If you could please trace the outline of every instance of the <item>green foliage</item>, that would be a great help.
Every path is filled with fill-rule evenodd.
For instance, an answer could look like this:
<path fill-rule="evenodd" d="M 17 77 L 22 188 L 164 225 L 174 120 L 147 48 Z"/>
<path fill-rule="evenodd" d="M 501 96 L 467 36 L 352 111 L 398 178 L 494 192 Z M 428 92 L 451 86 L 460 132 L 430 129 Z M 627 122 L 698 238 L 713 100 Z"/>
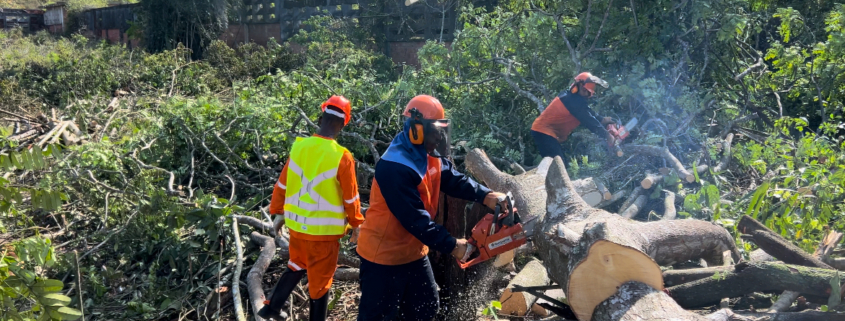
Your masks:
<path fill-rule="evenodd" d="M 34 236 L 29 238 L 13 242 L 4 248 L 0 261 L 0 316 L 5 320 L 75 320 L 81 317 L 80 311 L 69 307 L 72 299 L 62 294 L 64 285 L 61 281 L 44 277 L 44 271 L 56 264 L 56 255 L 49 239 Z"/>
<path fill-rule="evenodd" d="M 501 310 L 502 306 L 501 302 L 497 301 L 491 301 L 487 307 L 482 310 L 482 314 L 492 316 L 495 320 L 499 319 L 496 312 L 497 310 Z"/>

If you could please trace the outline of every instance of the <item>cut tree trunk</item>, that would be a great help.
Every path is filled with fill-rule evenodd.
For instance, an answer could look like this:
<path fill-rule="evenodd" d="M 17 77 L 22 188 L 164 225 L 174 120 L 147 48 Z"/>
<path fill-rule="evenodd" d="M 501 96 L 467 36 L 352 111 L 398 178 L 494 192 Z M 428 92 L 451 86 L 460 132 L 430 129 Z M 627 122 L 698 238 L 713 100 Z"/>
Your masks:
<path fill-rule="evenodd" d="M 496 273 L 490 264 L 485 263 L 470 267 L 466 269 L 461 269 L 456 260 L 450 255 L 430 255 L 435 279 L 441 289 L 441 305 L 447 313 L 447 320 L 466 320 L 475 318 L 475 305 L 478 301 L 477 294 L 485 292 L 489 286 L 489 281 Z M 441 192 L 436 221 L 445 227 L 450 234 L 457 238 L 465 238 L 469 236 L 473 227 L 483 216 L 491 211 L 482 204 L 447 196 Z"/>
<path fill-rule="evenodd" d="M 675 220 L 644 223 L 631 220 L 590 206 L 584 202 L 570 179 L 560 158 L 555 158 L 548 170 L 544 189 L 537 188 L 538 180 L 527 181 L 518 177 L 507 177 L 492 166 L 467 156 L 467 165 L 494 190 L 502 191 L 513 190 L 514 194 L 527 199 L 515 201 L 529 204 L 524 209 L 526 214 L 540 219 L 534 238 L 541 258 L 548 269 L 551 279 L 563 287 L 573 310 L 581 321 L 589 320 L 596 306 L 617 292 L 617 288 L 628 281 L 639 281 L 659 290 L 663 289 L 663 280 L 659 265 L 668 265 L 703 258 L 713 265 L 720 265 L 723 259 L 722 252 L 729 249 L 734 260 L 738 261 L 740 257 L 732 236 L 722 227 L 708 222 L 695 220 Z M 545 202 L 545 209 L 539 205 L 540 200 Z M 675 304 L 667 296 L 668 304 Z"/>
<path fill-rule="evenodd" d="M 766 252 L 785 263 L 829 269 L 833 269 L 832 267 L 807 253 L 803 250 L 769 229 L 759 222 L 746 215 L 740 219 L 736 229 L 742 233 L 751 235 L 755 243 Z"/>
<path fill-rule="evenodd" d="M 523 268 L 511 281 L 500 297 L 499 301 L 502 305 L 501 313 L 516 316 L 525 316 L 537 299 L 537 297 L 527 292 L 512 292 L 514 286 L 530 287 L 539 286 L 545 286 L 551 284 L 546 269 L 539 260 L 534 259 L 523 267 Z"/>
<path fill-rule="evenodd" d="M 735 297 L 755 292 L 783 291 L 788 290 L 816 296 L 829 296 L 831 292 L 830 280 L 836 275 L 836 270 L 831 270 L 767 262 L 753 263 L 745 262 L 734 266 L 734 270 L 729 270 L 710 277 L 668 288 L 667 292 L 682 306 L 686 308 L 701 307 L 717 303 L 724 297 Z"/>

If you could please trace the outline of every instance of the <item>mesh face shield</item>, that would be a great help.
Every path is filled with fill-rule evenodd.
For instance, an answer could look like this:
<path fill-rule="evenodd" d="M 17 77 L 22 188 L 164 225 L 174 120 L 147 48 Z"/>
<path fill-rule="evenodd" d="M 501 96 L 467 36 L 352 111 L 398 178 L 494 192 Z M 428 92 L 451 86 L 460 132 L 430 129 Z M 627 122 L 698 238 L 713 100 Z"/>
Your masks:
<path fill-rule="evenodd" d="M 442 119 L 438 120 L 434 120 L 428 121 L 430 126 L 426 126 L 430 131 L 425 135 L 432 135 L 432 138 L 436 138 L 436 147 L 434 150 L 435 155 L 431 153 L 433 157 L 449 157 L 451 148 L 450 140 L 451 134 L 451 128 L 449 119 Z"/>

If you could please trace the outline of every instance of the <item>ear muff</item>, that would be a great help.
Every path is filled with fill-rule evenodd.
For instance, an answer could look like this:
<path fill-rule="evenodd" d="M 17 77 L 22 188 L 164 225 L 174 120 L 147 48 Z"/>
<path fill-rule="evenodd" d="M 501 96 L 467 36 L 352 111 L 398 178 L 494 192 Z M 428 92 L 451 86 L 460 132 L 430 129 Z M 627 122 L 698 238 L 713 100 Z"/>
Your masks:
<path fill-rule="evenodd" d="M 411 128 L 409 132 L 410 140 L 413 144 L 418 145 L 422 145 L 424 141 L 424 128 L 422 124 L 420 123 L 414 123 Z"/>
<path fill-rule="evenodd" d="M 415 108 L 413 108 L 409 111 L 411 115 L 411 127 L 409 130 L 409 137 L 412 144 L 418 145 L 422 145 L 424 141 L 424 127 L 422 121 L 422 115 L 420 111 Z"/>
<path fill-rule="evenodd" d="M 579 90 L 578 89 L 578 85 L 577 83 L 571 87 L 571 93 L 573 94 L 577 94 Z"/>

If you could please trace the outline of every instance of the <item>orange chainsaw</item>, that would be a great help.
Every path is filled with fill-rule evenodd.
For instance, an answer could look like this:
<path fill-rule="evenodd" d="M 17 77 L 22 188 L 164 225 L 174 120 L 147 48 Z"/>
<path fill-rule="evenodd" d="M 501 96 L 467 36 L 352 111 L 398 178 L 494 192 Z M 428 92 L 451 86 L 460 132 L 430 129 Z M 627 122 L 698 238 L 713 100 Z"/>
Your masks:
<path fill-rule="evenodd" d="M 467 241 L 467 250 L 464 258 L 458 261 L 462 269 L 475 265 L 488 260 L 508 251 L 512 250 L 526 243 L 527 239 L 521 223 L 520 218 L 514 206 L 511 193 L 508 193 L 504 200 L 507 204 L 507 208 L 503 214 L 502 204 L 497 204 L 495 208 L 494 214 L 487 214 L 483 219 L 478 222 L 472 230 L 472 235 Z"/>
<path fill-rule="evenodd" d="M 621 157 L 625 154 L 621 151 L 620 145 L 623 140 L 629 136 L 631 130 L 636 126 L 638 122 L 637 118 L 632 118 L 629 122 L 622 126 L 616 123 L 611 123 L 606 126 L 607 131 L 615 138 L 614 146 L 612 146 L 615 150 L 617 157 Z"/>

